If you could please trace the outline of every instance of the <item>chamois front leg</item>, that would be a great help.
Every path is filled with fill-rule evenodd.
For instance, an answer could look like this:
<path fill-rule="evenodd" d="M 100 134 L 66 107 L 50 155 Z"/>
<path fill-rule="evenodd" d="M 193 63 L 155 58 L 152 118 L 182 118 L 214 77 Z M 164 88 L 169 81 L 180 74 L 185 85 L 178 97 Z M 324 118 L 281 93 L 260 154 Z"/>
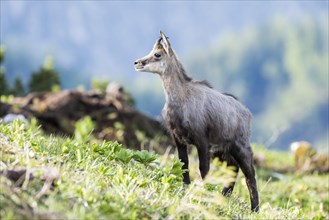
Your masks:
<path fill-rule="evenodd" d="M 186 184 L 190 184 L 189 169 L 188 171 L 189 164 L 188 153 L 187 149 L 187 145 L 178 140 L 174 135 L 172 135 L 177 149 L 178 151 L 178 156 L 181 161 L 182 162 L 184 163 L 183 168 L 184 170 L 188 170 L 183 174 L 183 182 Z"/>

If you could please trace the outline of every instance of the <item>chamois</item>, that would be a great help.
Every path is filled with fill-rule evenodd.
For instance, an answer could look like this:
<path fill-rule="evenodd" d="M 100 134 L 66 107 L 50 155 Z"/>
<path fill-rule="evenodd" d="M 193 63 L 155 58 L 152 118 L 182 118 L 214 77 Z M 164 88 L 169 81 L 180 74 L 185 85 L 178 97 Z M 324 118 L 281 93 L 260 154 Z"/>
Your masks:
<path fill-rule="evenodd" d="M 177 148 L 180 160 L 184 163 L 183 168 L 188 170 L 188 166 L 189 162 L 188 157 L 187 146 L 192 145 L 196 146 L 199 158 L 199 168 L 202 179 L 208 174 L 210 163 L 210 149 L 212 145 L 220 146 L 220 150 L 215 154 L 221 161 L 225 160 L 229 166 L 235 166 L 236 176 L 240 167 L 245 176 L 250 196 L 252 210 L 258 212 L 259 208 L 259 201 L 254 169 L 252 159 L 252 151 L 250 146 L 251 124 L 252 115 L 249 110 L 240 103 L 234 96 L 218 92 L 212 88 L 208 82 L 195 80 L 188 76 L 176 55 L 164 33 L 160 30 L 160 37 L 155 43 L 151 52 L 144 57 L 139 59 L 134 62 L 135 69 L 140 72 L 149 72 L 159 74 L 162 80 L 166 101 L 162 113 L 165 124 Z M 226 196 L 230 195 L 233 190 L 235 181 L 223 188 L 222 194 Z M 189 173 L 185 172 L 183 175 L 183 182 L 189 185 L 190 181 Z"/>

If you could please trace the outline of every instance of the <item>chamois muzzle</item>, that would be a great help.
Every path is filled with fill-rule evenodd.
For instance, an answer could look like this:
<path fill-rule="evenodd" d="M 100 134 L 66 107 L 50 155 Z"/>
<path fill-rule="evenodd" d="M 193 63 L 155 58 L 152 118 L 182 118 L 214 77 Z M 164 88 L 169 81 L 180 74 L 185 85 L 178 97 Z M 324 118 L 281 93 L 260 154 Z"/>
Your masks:
<path fill-rule="evenodd" d="M 141 59 L 139 59 L 134 62 L 134 66 L 137 71 L 142 71 L 143 70 L 145 65 L 146 65 L 146 61 Z"/>

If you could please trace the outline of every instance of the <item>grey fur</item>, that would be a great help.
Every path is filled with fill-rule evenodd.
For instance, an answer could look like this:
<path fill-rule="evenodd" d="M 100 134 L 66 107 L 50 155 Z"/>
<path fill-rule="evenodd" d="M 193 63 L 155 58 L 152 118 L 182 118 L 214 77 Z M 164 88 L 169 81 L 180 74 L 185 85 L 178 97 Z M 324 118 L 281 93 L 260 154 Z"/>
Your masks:
<path fill-rule="evenodd" d="M 196 146 L 199 156 L 199 168 L 203 179 L 209 171 L 210 157 L 210 149 L 212 145 L 219 146 L 219 150 L 213 154 L 221 160 L 227 161 L 228 165 L 234 166 L 237 172 L 241 168 L 246 178 L 251 200 L 251 208 L 254 212 L 259 210 L 259 203 L 257 187 L 254 170 L 252 162 L 252 152 L 250 146 L 251 125 L 252 115 L 248 109 L 244 106 L 232 95 L 219 92 L 213 89 L 208 82 L 193 80 L 186 72 L 173 51 L 167 37 L 160 31 L 160 38 L 155 44 L 150 54 L 136 61 L 135 66 L 136 70 L 156 73 L 160 75 L 162 79 L 166 100 L 162 113 L 166 126 L 170 133 L 176 145 L 178 151 L 179 157 L 184 164 L 183 168 L 188 170 L 188 163 L 187 146 L 192 145 Z M 223 188 L 222 194 L 228 195 L 233 191 L 235 181 Z M 190 180 L 188 172 L 184 173 L 184 182 L 188 184 Z"/>

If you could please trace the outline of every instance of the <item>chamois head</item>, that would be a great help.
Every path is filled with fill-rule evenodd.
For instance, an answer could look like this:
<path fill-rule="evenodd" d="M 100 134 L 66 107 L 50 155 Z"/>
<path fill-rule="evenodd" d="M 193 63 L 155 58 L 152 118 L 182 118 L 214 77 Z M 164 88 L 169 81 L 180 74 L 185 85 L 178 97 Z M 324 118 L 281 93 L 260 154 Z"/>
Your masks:
<path fill-rule="evenodd" d="M 160 36 L 158 40 L 155 43 L 152 50 L 149 54 L 144 57 L 139 59 L 134 62 L 135 69 L 140 72 L 149 72 L 156 73 L 162 75 L 167 67 L 168 63 L 168 62 L 172 56 L 175 56 L 173 51 L 168 40 L 168 39 L 162 31 L 160 31 Z"/>

